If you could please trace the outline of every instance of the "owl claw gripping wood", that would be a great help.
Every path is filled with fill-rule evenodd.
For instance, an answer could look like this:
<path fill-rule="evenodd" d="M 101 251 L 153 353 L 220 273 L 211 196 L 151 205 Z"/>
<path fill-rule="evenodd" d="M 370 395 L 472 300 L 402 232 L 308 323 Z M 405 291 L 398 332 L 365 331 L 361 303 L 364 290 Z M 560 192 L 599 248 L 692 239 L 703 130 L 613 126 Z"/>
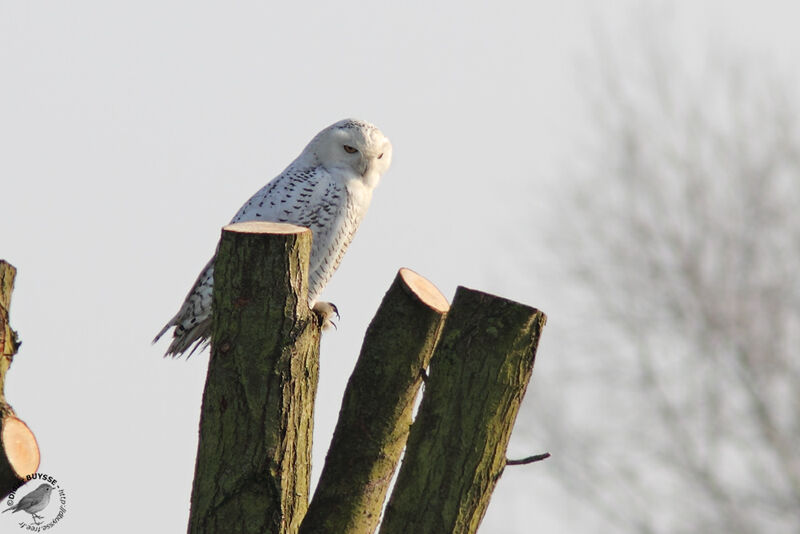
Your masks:
<path fill-rule="evenodd" d="M 313 238 L 309 269 L 309 307 L 320 308 L 324 327 L 336 326 L 330 320 L 334 314 L 339 318 L 335 306 L 325 303 L 318 303 L 317 299 L 339 264 L 369 206 L 374 188 L 390 166 L 392 155 L 391 143 L 376 126 L 357 119 L 345 119 L 326 128 L 316 135 L 299 156 L 279 175 L 267 184 L 247 201 L 232 219 L 232 223 L 257 220 L 289 223 L 310 228 Z M 173 338 L 165 355 L 179 356 L 190 349 L 189 356 L 196 348 L 209 344 L 214 261 L 213 257 L 200 274 L 177 314 L 167 323 L 153 341 L 157 342 L 170 327 L 174 327 Z M 323 309 L 322 304 L 333 307 Z"/>
<path fill-rule="evenodd" d="M 334 314 L 338 321 L 340 317 L 337 306 L 330 302 L 325 302 L 319 301 L 314 304 L 313 309 L 317 314 L 320 319 L 321 326 L 323 330 L 327 330 L 331 328 L 337 329 L 337 326 L 333 319 Z"/>

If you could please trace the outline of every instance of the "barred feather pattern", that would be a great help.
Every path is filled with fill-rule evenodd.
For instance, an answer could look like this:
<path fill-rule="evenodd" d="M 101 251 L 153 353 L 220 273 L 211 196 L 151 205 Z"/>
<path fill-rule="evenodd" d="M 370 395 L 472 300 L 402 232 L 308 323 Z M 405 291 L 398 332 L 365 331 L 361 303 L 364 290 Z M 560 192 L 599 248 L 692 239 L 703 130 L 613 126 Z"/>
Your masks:
<path fill-rule="evenodd" d="M 284 222 L 310 228 L 312 232 L 312 246 L 309 269 L 309 306 L 313 306 L 340 263 L 370 204 L 372 193 L 380 177 L 388 168 L 391 158 L 391 144 L 375 126 L 355 119 L 346 119 L 327 128 L 318 134 L 295 161 L 278 176 L 253 195 L 238 211 L 231 222 L 258 221 Z M 170 328 L 174 327 L 172 339 L 165 356 L 189 355 L 209 344 L 211 332 L 214 257 L 201 272 L 178 312 L 157 335 L 153 342 L 157 342 Z"/>

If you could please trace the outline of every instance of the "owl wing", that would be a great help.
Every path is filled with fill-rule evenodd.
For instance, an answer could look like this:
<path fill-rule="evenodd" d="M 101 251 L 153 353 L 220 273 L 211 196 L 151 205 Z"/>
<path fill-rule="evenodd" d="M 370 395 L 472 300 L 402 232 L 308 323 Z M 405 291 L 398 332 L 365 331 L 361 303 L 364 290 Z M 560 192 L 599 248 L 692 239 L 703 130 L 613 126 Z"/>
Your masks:
<path fill-rule="evenodd" d="M 319 166 L 309 169 L 288 168 L 279 178 L 268 184 L 253 196 L 239 211 L 232 222 L 259 220 L 288 223 L 310 228 L 312 232 L 312 246 L 309 269 L 309 302 L 313 303 L 338 265 L 358 223 L 348 216 L 349 199 L 343 180 L 339 180 L 324 167 Z"/>
<path fill-rule="evenodd" d="M 208 343 L 211 332 L 211 307 L 213 291 L 213 266 L 215 257 L 212 257 L 200 274 L 186 297 L 177 314 L 171 318 L 153 340 L 155 344 L 170 328 L 174 326 L 173 338 L 164 356 L 177 356 L 192 348 L 188 355 L 189 357 L 199 348 L 202 350 Z"/>
<path fill-rule="evenodd" d="M 233 218 L 231 223 L 259 220 L 289 223 L 310 228 L 312 232 L 309 299 L 313 301 L 329 277 L 321 277 L 313 273 L 321 271 L 329 248 L 337 235 L 341 234 L 346 217 L 342 216 L 348 199 L 345 188 L 337 183 L 326 169 L 318 167 L 308 169 L 298 168 L 293 165 L 258 191 L 241 207 Z M 212 258 L 201 272 L 177 314 L 164 326 L 152 342 L 156 342 L 174 325 L 173 339 L 165 354 L 175 356 L 183 353 L 191 348 L 190 356 L 195 350 L 207 346 L 211 331 L 211 308 L 213 292 L 213 270 L 214 258 Z"/>

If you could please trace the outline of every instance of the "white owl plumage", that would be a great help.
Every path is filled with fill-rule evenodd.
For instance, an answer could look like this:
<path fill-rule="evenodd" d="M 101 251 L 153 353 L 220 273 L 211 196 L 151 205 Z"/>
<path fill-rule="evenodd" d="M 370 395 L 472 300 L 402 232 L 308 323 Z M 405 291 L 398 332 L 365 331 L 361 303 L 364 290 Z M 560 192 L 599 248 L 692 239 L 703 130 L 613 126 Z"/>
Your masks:
<path fill-rule="evenodd" d="M 392 155 L 391 143 L 378 128 L 367 122 L 355 119 L 344 119 L 326 128 L 317 134 L 294 161 L 280 174 L 252 196 L 235 215 L 231 222 L 238 222 L 258 220 L 289 223 L 310 228 L 312 232 L 312 246 L 309 269 L 309 306 L 313 307 L 317 299 L 339 264 L 369 206 L 374 188 L 390 166 Z M 172 341 L 165 354 L 175 356 L 185 353 L 194 344 L 190 354 L 200 346 L 208 344 L 211 330 L 211 310 L 214 258 L 212 258 L 200 274 L 178 312 L 155 337 L 154 344 L 171 327 L 175 327 Z"/>

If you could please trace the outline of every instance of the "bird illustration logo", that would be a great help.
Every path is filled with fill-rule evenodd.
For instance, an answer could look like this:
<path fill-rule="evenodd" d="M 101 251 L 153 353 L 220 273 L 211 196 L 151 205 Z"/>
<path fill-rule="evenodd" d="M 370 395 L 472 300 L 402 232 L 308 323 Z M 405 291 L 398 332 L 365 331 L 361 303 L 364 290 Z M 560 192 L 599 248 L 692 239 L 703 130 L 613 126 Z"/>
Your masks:
<path fill-rule="evenodd" d="M 48 506 L 53 488 L 49 483 L 42 483 L 35 489 L 20 499 L 19 502 L 3 511 L 3 514 L 11 509 L 13 514 L 19 511 L 24 511 L 30 514 L 35 524 L 40 524 L 45 518 L 38 514 Z"/>

